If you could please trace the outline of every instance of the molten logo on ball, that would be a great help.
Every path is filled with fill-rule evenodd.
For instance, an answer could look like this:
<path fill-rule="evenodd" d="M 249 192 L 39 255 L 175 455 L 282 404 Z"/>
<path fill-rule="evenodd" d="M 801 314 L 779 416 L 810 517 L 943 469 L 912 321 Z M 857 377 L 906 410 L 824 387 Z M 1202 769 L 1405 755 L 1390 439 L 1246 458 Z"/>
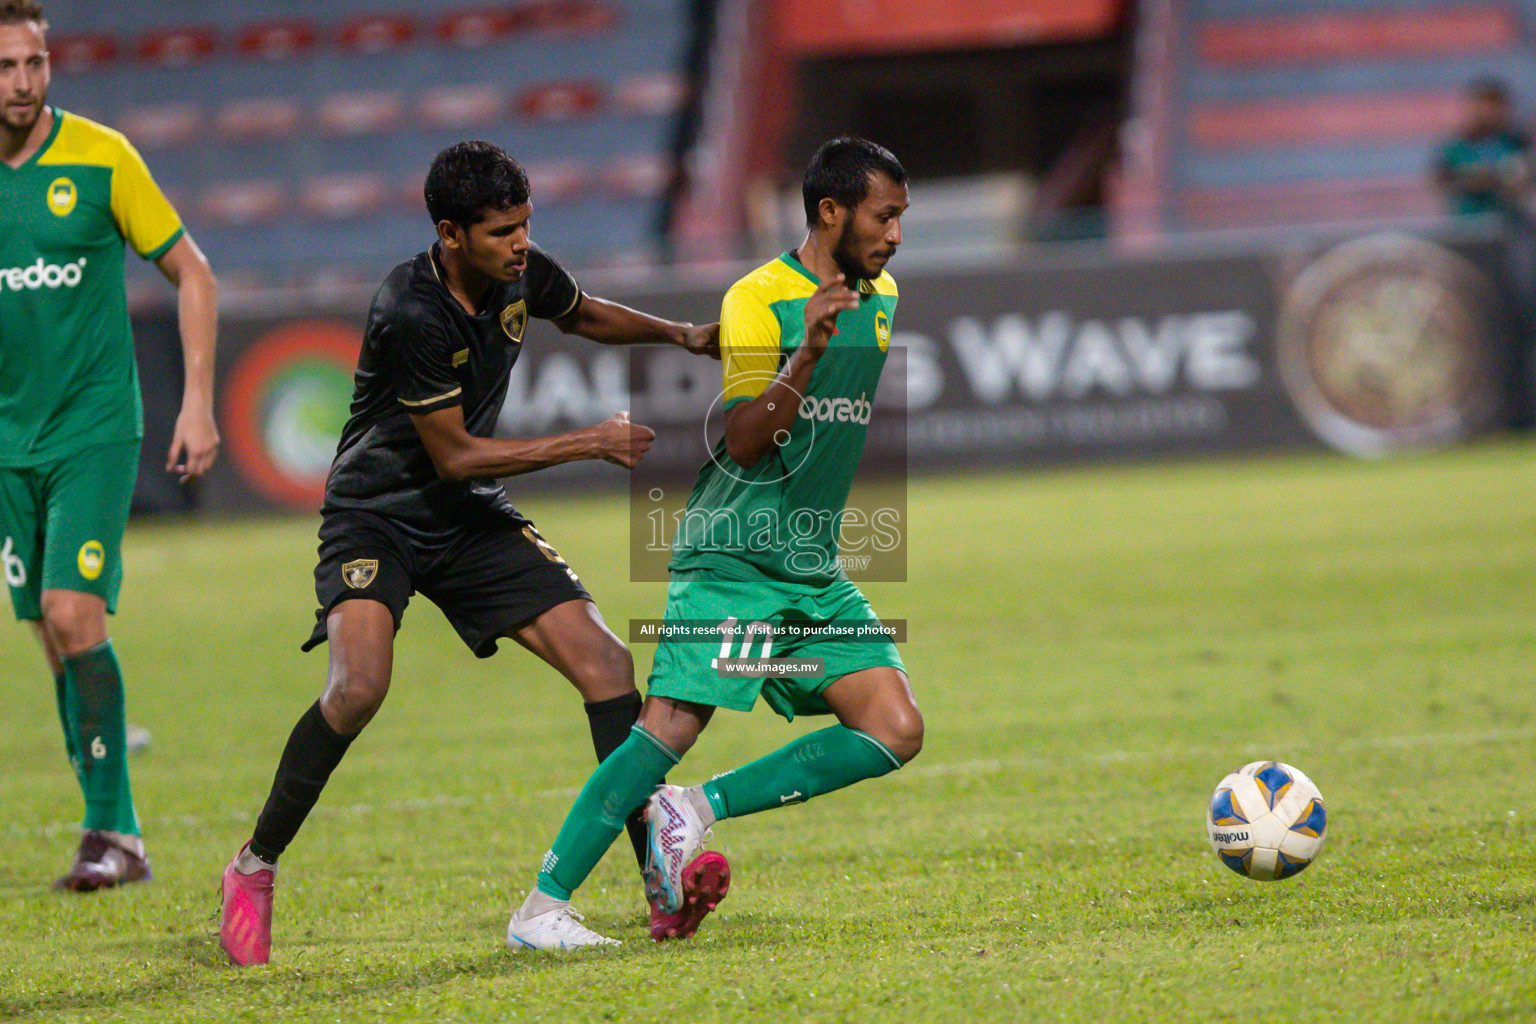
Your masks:
<path fill-rule="evenodd" d="M 1216 854 L 1225 865 L 1246 877 L 1258 880 L 1276 880 L 1298 874 L 1321 853 L 1327 825 L 1327 813 L 1320 792 L 1306 775 L 1289 765 L 1272 760 L 1249 763 L 1221 780 L 1211 798 L 1206 821 L 1208 837 Z"/>

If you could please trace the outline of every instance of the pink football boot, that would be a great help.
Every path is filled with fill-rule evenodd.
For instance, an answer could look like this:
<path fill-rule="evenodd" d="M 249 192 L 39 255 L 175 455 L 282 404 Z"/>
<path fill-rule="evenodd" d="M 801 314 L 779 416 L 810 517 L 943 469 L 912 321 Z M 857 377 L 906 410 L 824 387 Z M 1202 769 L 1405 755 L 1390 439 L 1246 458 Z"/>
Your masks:
<path fill-rule="evenodd" d="M 220 944 L 233 963 L 240 966 L 266 964 L 270 958 L 272 909 L 275 877 L 275 870 L 260 870 L 246 875 L 236 870 L 238 855 L 226 868 L 222 878 L 222 907 L 220 933 Z"/>
<path fill-rule="evenodd" d="M 730 868 L 726 857 L 718 852 L 711 851 L 700 854 L 683 869 L 683 905 L 677 913 L 667 914 L 660 904 L 659 896 L 650 898 L 650 932 L 652 939 L 658 942 L 692 936 L 705 918 L 727 894 L 730 886 Z"/>

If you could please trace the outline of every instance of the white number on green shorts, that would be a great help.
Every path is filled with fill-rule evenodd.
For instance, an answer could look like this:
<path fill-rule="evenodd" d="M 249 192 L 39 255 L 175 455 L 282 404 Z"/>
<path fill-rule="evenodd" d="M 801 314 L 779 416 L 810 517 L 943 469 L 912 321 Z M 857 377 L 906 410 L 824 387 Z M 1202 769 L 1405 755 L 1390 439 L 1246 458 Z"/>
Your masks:
<path fill-rule="evenodd" d="M 730 659 L 733 640 L 739 635 L 741 640 L 736 656 L 743 659 L 751 657 L 751 648 L 755 638 L 761 637 L 761 648 L 758 657 L 764 659 L 771 657 L 773 646 L 773 626 L 765 621 L 753 621 L 738 630 L 738 619 L 733 616 L 723 620 L 716 628 L 722 633 L 722 642 L 718 657 L 710 667 L 718 667 L 718 659 Z"/>
<path fill-rule="evenodd" d="M 5 579 L 8 584 L 13 587 L 25 586 L 27 579 L 25 563 L 14 552 L 14 545 L 13 538 L 7 537 L 0 552 L 0 562 L 3 562 Z"/>

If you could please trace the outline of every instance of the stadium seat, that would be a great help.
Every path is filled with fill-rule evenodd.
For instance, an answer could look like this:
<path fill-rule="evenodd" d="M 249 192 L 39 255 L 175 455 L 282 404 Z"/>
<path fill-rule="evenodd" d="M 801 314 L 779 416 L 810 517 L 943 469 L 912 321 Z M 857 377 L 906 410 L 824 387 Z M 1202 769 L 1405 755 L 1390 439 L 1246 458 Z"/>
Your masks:
<path fill-rule="evenodd" d="M 517 27 L 517 21 L 509 10 L 502 8 L 490 8 L 482 10 L 459 11 L 445 15 L 438 23 L 435 36 L 443 43 L 468 49 L 481 49 L 510 35 Z"/>
<path fill-rule="evenodd" d="M 621 198 L 634 199 L 654 199 L 664 191 L 672 177 L 672 164 L 655 154 L 643 153 L 617 157 L 610 161 L 603 174 L 603 181 L 610 193 Z"/>
<path fill-rule="evenodd" d="M 618 109 L 627 113 L 644 116 L 672 116 L 682 108 L 688 97 L 689 88 L 686 79 L 679 73 L 668 70 L 648 73 L 623 79 L 614 85 L 613 98 Z"/>
<path fill-rule="evenodd" d="M 247 26 L 239 35 L 236 46 L 237 52 L 246 57 L 273 62 L 291 61 L 314 47 L 318 34 L 314 25 L 305 21 L 291 20 L 258 23 Z"/>
<path fill-rule="evenodd" d="M 75 74 L 102 69 L 112 63 L 119 55 L 119 44 L 114 36 L 102 33 L 49 36 L 49 54 L 52 67 L 55 72 L 66 74 Z"/>
<path fill-rule="evenodd" d="M 216 115 L 215 126 L 225 140 L 235 142 L 244 142 L 254 140 L 282 140 L 292 135 L 301 119 L 301 110 L 298 101 L 284 98 L 236 99 L 225 104 Z"/>
<path fill-rule="evenodd" d="M 204 125 L 203 111 L 196 102 L 175 102 L 125 109 L 117 119 L 117 126 L 137 147 L 156 148 L 190 143 L 201 135 Z"/>
<path fill-rule="evenodd" d="M 318 218 L 326 220 L 345 220 L 362 218 L 382 208 L 389 192 L 385 179 L 378 174 L 337 174 L 314 178 L 305 182 L 302 189 L 301 200 L 304 210 Z"/>
<path fill-rule="evenodd" d="M 592 172 L 583 161 L 576 159 L 532 162 L 525 165 L 537 204 L 567 203 L 590 193 L 593 187 Z"/>
<path fill-rule="evenodd" d="M 1428 175 L 1435 147 L 1460 119 L 1462 89 L 1474 76 L 1495 75 L 1508 81 L 1523 107 L 1536 92 L 1536 59 L 1523 39 L 1523 24 L 1536 14 L 1536 0 L 1468 0 L 1450 5 L 1429 0 L 1196 0 L 1175 9 L 1174 46 L 1163 65 L 1148 70 L 1161 76 L 1167 99 L 1151 149 L 1161 152 L 1161 182 L 1150 192 L 1117 204 L 1130 220 L 1133 209 L 1154 209 L 1163 230 L 1250 227 L 1425 217 L 1444 212 Z"/>
<path fill-rule="evenodd" d="M 380 91 L 337 94 L 324 97 L 321 101 L 318 112 L 318 123 L 326 131 L 336 135 L 353 136 L 386 131 L 400 124 L 402 112 L 402 98 L 399 92 Z"/>
<path fill-rule="evenodd" d="M 269 223 L 278 219 L 286 209 L 289 198 L 282 184 L 272 179 L 240 182 L 227 182 L 210 185 L 199 194 L 196 207 L 200 215 L 212 223 L 222 226 L 241 226 Z"/>
<path fill-rule="evenodd" d="M 162 29 L 148 33 L 140 39 L 136 51 L 140 61 L 170 68 L 181 68 L 206 59 L 218 50 L 218 39 L 214 30 L 206 26 Z"/>
<path fill-rule="evenodd" d="M 343 24 L 336 34 L 336 41 L 341 47 L 370 54 L 377 54 L 400 48 L 412 40 L 416 33 L 415 22 L 403 15 L 386 15 L 372 14 L 355 18 Z"/>
<path fill-rule="evenodd" d="M 503 88 L 492 84 L 467 84 L 469 85 L 433 87 L 425 91 L 417 105 L 416 112 L 422 123 L 435 128 L 455 128 L 493 124 L 505 119 L 511 111 L 509 96 Z"/>
<path fill-rule="evenodd" d="M 594 114 L 605 100 L 603 85 L 588 81 L 584 82 L 561 82 L 536 85 L 522 92 L 515 101 L 515 106 L 523 116 L 535 121 L 557 122 Z"/>
<path fill-rule="evenodd" d="M 308 284 L 325 263 L 329 281 L 373 278 L 431 239 L 420 186 L 432 154 L 463 138 L 489 138 L 526 163 L 540 204 L 559 204 L 560 216 L 539 221 L 538 240 L 574 267 L 608 263 L 655 251 L 659 197 L 672 175 L 674 121 L 689 95 L 683 66 L 692 29 L 690 0 L 528 0 L 433 10 L 397 3 L 380 5 L 351 0 L 309 0 L 279 5 L 258 16 L 248 6 L 205 7 L 188 0 L 164 0 L 154 5 L 114 5 L 90 34 L 58 37 L 56 99 L 68 109 L 121 128 L 149 151 L 155 175 L 228 282 Z"/>

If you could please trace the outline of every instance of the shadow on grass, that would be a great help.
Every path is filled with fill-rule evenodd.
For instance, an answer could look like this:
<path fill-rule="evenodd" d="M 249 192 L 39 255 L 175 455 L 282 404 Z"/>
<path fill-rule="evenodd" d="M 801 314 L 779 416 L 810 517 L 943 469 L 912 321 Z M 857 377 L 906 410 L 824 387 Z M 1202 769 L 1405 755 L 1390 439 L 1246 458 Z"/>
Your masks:
<path fill-rule="evenodd" d="M 510 951 L 500 948 L 464 954 L 434 954 L 415 938 L 382 936 L 290 941 L 277 952 L 277 963 L 264 967 L 239 969 L 228 963 L 212 931 L 189 935 L 127 937 L 106 943 L 115 950 L 131 950 L 134 960 L 160 960 L 163 975 L 108 989 L 76 987 L 28 998 L 0 998 L 0 1019 L 73 1014 L 94 1019 L 113 1019 L 117 1010 L 143 1011 L 157 1004 L 195 1005 L 202 998 L 226 1000 L 235 992 L 258 1003 L 281 1006 L 300 996 L 311 1003 L 342 1003 L 355 998 L 403 997 L 469 978 L 531 978 L 606 965 L 666 964 L 748 951 L 764 953 L 780 947 L 803 946 L 806 934 L 824 926 L 810 918 L 749 913 L 709 922 L 714 927 L 702 938 L 657 944 L 631 922 L 612 929 L 626 939 L 622 948 L 569 954 L 556 951 Z M 328 976 L 327 969 L 344 970 L 344 975 Z M 315 962 L 330 959 L 334 968 Z"/>

